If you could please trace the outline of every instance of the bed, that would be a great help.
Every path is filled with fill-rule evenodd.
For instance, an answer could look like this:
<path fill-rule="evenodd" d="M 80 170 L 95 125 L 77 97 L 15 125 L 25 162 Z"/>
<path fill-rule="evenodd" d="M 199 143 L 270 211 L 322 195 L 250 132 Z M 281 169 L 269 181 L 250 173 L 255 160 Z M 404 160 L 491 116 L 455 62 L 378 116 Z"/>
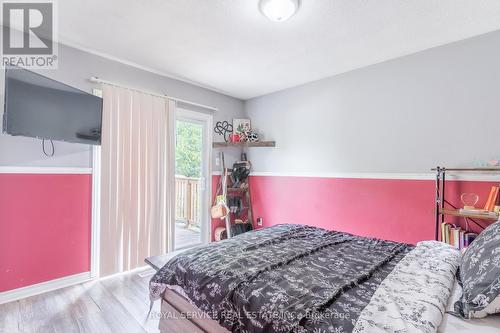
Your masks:
<path fill-rule="evenodd" d="M 464 320 L 448 313 L 445 313 L 442 321 L 438 329 L 438 333 L 500 333 L 500 315 L 493 315 L 482 319 Z M 450 312 L 454 311 L 454 304 L 460 297 L 462 289 L 457 280 L 455 280 L 452 292 L 446 310 Z"/>
<path fill-rule="evenodd" d="M 228 240 L 188 250 L 168 260 L 150 280 L 151 301 L 162 299 L 160 326 L 162 332 L 388 332 L 404 331 L 427 332 L 457 332 L 458 326 L 472 323 L 445 314 L 458 290 L 454 279 L 460 260 L 460 252 L 445 244 L 433 241 L 421 242 L 417 246 L 363 237 L 301 225 L 279 225 L 243 234 Z M 474 325 L 474 332 L 499 332 L 500 324 L 498 318 L 491 317 L 480 325 Z"/>

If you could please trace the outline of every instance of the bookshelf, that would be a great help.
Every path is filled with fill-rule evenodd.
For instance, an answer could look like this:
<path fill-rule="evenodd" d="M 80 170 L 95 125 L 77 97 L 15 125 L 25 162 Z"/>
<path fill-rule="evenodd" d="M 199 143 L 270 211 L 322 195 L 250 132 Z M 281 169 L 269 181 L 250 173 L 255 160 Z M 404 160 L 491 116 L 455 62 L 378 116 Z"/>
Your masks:
<path fill-rule="evenodd" d="M 435 220 L 435 240 L 439 240 L 439 234 L 440 224 L 445 222 L 445 216 L 453 216 L 466 218 L 482 229 L 485 227 L 474 220 L 480 220 L 492 222 L 499 220 L 499 216 L 494 217 L 494 216 L 462 212 L 446 200 L 445 196 L 446 174 L 451 173 L 500 173 L 500 167 L 472 168 L 445 168 L 439 166 L 430 170 L 436 172 L 435 193 L 436 193 L 435 198 L 436 211 Z M 447 204 L 453 208 L 447 208 L 446 204 Z"/>

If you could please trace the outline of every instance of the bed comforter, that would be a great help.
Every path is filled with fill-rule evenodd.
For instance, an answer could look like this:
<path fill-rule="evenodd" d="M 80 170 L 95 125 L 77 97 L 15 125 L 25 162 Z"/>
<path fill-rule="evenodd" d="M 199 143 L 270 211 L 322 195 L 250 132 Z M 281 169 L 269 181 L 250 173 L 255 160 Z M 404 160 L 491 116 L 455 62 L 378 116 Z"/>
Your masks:
<path fill-rule="evenodd" d="M 230 331 L 237 332 L 335 332 L 436 332 L 452 289 L 454 278 L 459 262 L 459 252 L 447 244 L 432 241 L 420 243 L 415 247 L 411 245 L 363 237 L 301 225 L 278 225 L 273 227 L 246 233 L 225 241 L 191 249 L 175 257 L 154 275 L 150 283 L 151 300 L 159 299 L 167 286 L 179 286 L 193 304 Z"/>

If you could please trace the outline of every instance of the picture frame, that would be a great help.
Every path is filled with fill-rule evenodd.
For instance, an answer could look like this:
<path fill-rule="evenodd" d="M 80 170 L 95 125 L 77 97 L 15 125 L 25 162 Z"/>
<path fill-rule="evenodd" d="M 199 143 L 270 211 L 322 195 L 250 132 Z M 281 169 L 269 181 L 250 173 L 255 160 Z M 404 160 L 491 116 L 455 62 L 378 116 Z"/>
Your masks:
<path fill-rule="evenodd" d="M 252 131 L 251 130 L 251 123 L 250 119 L 233 119 L 233 134 L 240 135 L 240 136 L 246 132 Z"/>

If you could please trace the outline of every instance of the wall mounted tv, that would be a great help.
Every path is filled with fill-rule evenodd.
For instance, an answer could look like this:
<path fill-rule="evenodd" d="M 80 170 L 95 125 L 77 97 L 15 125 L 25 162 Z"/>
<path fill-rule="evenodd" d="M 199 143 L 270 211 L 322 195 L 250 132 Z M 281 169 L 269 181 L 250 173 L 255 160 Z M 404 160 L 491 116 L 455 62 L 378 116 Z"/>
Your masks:
<path fill-rule="evenodd" d="M 5 73 L 5 92 L 3 124 L 3 131 L 8 134 L 14 135 L 94 145 L 99 145 L 101 140 L 102 104 L 101 98 L 40 75 L 27 70 L 16 67 L 7 67 Z"/>

